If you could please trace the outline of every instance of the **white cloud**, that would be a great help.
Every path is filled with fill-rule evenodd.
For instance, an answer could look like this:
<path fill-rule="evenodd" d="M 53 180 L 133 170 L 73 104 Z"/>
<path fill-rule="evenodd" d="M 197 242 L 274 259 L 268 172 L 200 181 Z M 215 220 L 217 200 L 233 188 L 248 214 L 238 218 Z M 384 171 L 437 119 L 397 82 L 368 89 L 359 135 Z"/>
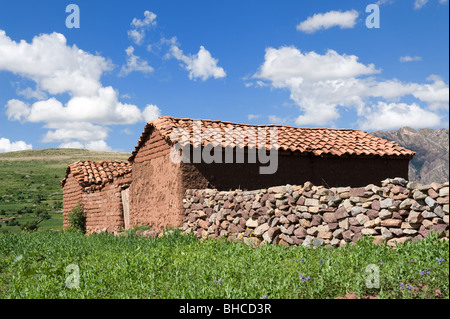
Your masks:
<path fill-rule="evenodd" d="M 380 6 L 383 5 L 387 4 L 391 4 L 395 1 L 393 0 L 380 0 L 378 1 L 377 1 L 376 5 Z"/>
<path fill-rule="evenodd" d="M 32 149 L 32 145 L 28 144 L 23 141 L 11 142 L 9 139 L 5 138 L 0 138 L 0 153 L 11 152 L 26 150 Z"/>
<path fill-rule="evenodd" d="M 81 143 L 77 141 L 73 141 L 64 143 L 62 143 L 57 147 L 62 148 L 63 148 L 86 149 L 96 151 L 112 151 L 112 147 L 108 146 L 106 142 L 102 140 L 94 140 L 96 141 L 91 141 L 87 143 Z"/>
<path fill-rule="evenodd" d="M 146 17 L 142 20 L 135 18 L 133 20 L 131 24 L 136 28 L 144 28 L 150 26 L 154 26 L 156 25 L 156 21 L 157 15 L 147 10 L 147 11 L 144 12 L 144 17 Z"/>
<path fill-rule="evenodd" d="M 145 121 L 148 122 L 152 121 L 156 119 L 161 116 L 161 110 L 155 105 L 147 105 L 143 112 L 143 116 Z"/>
<path fill-rule="evenodd" d="M 362 114 L 362 119 L 359 120 L 359 126 L 364 130 L 383 130 L 396 129 L 400 127 L 409 126 L 415 128 L 425 128 L 436 127 L 442 125 L 440 117 L 434 113 L 426 110 L 415 104 L 378 102 L 375 106 L 366 108 L 366 112 Z"/>
<path fill-rule="evenodd" d="M 330 12 L 316 14 L 304 21 L 297 25 L 297 30 L 307 33 L 313 33 L 319 30 L 324 29 L 328 29 L 334 27 L 340 27 L 341 29 L 348 28 L 352 28 L 356 25 L 356 21 L 359 15 L 356 10 L 351 10 L 343 12 L 339 11 L 328 11 Z"/>
<path fill-rule="evenodd" d="M 60 148 L 69 149 L 73 148 L 74 149 L 85 149 L 85 145 L 79 142 L 75 142 L 71 141 L 73 142 L 68 142 L 60 144 L 58 147 Z"/>
<path fill-rule="evenodd" d="M 379 73 L 373 64 L 365 65 L 359 62 L 359 57 L 352 55 L 341 55 L 333 50 L 328 50 L 323 56 L 313 51 L 304 53 L 292 46 L 290 47 L 281 47 L 280 49 L 270 48 L 266 49 L 265 60 L 259 71 L 254 77 L 271 81 L 273 85 L 283 87 L 287 85 L 295 86 L 300 85 L 305 81 L 335 80 Z"/>
<path fill-rule="evenodd" d="M 341 103 L 363 105 L 359 95 L 361 89 L 355 79 L 359 76 L 376 74 L 380 72 L 371 64 L 366 66 L 358 61 L 358 57 L 350 55 L 341 55 L 330 49 L 323 55 L 312 52 L 304 53 L 293 47 L 283 47 L 279 49 L 270 48 L 266 49 L 265 62 L 253 78 L 269 81 L 271 87 L 289 89 L 293 101 L 300 107 L 304 114 L 297 119 L 296 124 L 301 125 L 309 124 L 322 125 L 338 118 L 339 114 L 335 108 Z"/>
<path fill-rule="evenodd" d="M 86 122 L 69 122 L 71 123 L 56 124 L 52 124 L 46 125 L 46 128 L 53 129 L 48 131 L 44 137 L 42 141 L 43 143 L 58 142 L 60 141 L 69 142 L 73 140 L 77 140 L 83 142 L 88 142 L 92 140 L 103 140 L 107 139 L 109 129 L 106 127 L 96 125 Z"/>
<path fill-rule="evenodd" d="M 104 151 L 112 151 L 112 149 L 105 141 L 101 140 L 97 140 L 95 141 L 91 141 L 87 143 L 86 142 L 85 148 L 89 150 Z"/>
<path fill-rule="evenodd" d="M 402 62 L 415 62 L 422 61 L 422 57 L 418 56 L 411 56 L 408 55 L 400 57 L 399 61 Z"/>
<path fill-rule="evenodd" d="M 156 21 L 157 15 L 149 11 L 145 11 L 144 14 L 145 19 L 141 20 L 136 18 L 134 18 L 131 24 L 133 28 L 134 29 L 132 29 L 128 31 L 128 35 L 133 42 L 137 45 L 141 45 L 143 43 L 145 36 L 145 32 L 149 27 L 156 26 Z"/>
<path fill-rule="evenodd" d="M 442 109 L 449 109 L 449 86 L 442 79 L 442 78 L 436 75 L 432 75 L 426 79 L 432 82 L 431 84 L 426 84 L 418 86 L 416 91 L 412 93 L 416 98 L 429 104 L 429 108 L 433 110 Z"/>
<path fill-rule="evenodd" d="M 258 114 L 248 114 L 247 118 L 251 121 L 251 120 L 258 119 L 262 117 L 262 115 Z"/>
<path fill-rule="evenodd" d="M 427 4 L 429 0 L 415 0 L 414 7 L 416 10 L 419 9 L 420 9 Z"/>
<path fill-rule="evenodd" d="M 289 123 L 290 121 L 290 119 L 288 118 L 282 118 L 278 116 L 274 115 L 269 115 L 268 118 L 270 124 L 281 125 L 285 125 Z"/>
<path fill-rule="evenodd" d="M 12 121 L 43 123 L 48 131 L 43 138 L 44 143 L 63 142 L 63 146 L 81 144 L 85 147 L 97 147 L 104 150 L 109 149 L 105 141 L 108 136 L 108 125 L 127 124 L 134 124 L 144 120 L 144 113 L 135 105 L 119 102 L 119 92 L 110 86 L 104 88 L 100 80 L 101 76 L 106 72 L 112 69 L 112 63 L 100 56 L 93 55 L 74 46 L 68 46 L 63 35 L 58 33 L 44 34 L 35 37 L 30 44 L 25 41 L 16 42 L 7 37 L 4 31 L 0 29 L 0 71 L 7 71 L 32 80 L 36 83 L 36 90 L 26 89 L 17 93 L 31 97 L 38 98 L 36 102 L 30 104 L 16 99 L 9 100 L 5 105 L 7 118 Z M 135 56 L 132 47 L 127 52 L 130 56 L 126 71 L 136 71 L 149 72 L 152 68 Z M 64 104 L 53 95 L 64 93 L 69 94 L 69 100 Z M 136 25 L 143 23 L 136 21 Z M 50 97 L 45 96 L 50 93 Z"/>
<path fill-rule="evenodd" d="M 171 43 L 170 52 L 166 57 L 172 57 L 182 62 L 182 66 L 189 72 L 189 77 L 191 80 L 195 80 L 199 78 L 204 81 L 212 77 L 216 79 L 226 77 L 226 73 L 222 67 L 217 66 L 218 60 L 213 58 L 208 50 L 201 46 L 199 52 L 195 55 L 191 55 L 189 56 L 185 55 L 176 42 L 176 38 L 172 38 L 169 42 Z"/>
<path fill-rule="evenodd" d="M 93 55 L 82 50 L 75 46 L 68 46 L 65 36 L 58 33 L 44 34 L 34 37 L 31 43 L 24 41 L 17 42 L 13 41 L 6 35 L 5 31 L 0 30 L 0 70 L 4 71 L 8 71 L 30 79 L 37 83 L 39 88 L 51 94 L 55 94 L 68 93 L 74 95 L 94 95 L 101 86 L 100 77 L 104 72 L 112 70 L 112 63 L 104 58 L 100 56 Z"/>
<path fill-rule="evenodd" d="M 429 1 L 430 0 L 415 0 L 414 4 L 414 8 L 415 10 L 419 10 L 423 8 Z M 442 5 L 448 3 L 448 0 L 439 0 L 438 2 Z"/>
<path fill-rule="evenodd" d="M 17 94 L 26 98 L 26 99 L 30 99 L 43 100 L 47 98 L 47 94 L 43 91 L 38 88 L 34 89 L 28 87 L 24 89 L 17 89 L 16 92 Z"/>
<path fill-rule="evenodd" d="M 448 109 L 449 101 L 449 86 L 443 80 L 436 76 L 428 77 L 429 83 L 422 84 L 416 83 L 405 83 L 396 79 L 388 80 L 378 80 L 375 76 L 381 72 L 372 64 L 362 64 L 357 56 L 341 54 L 329 49 L 324 55 L 313 52 L 304 53 L 293 47 L 282 47 L 278 49 L 270 48 L 266 49 L 265 60 L 258 72 L 253 76 L 253 80 L 263 80 L 273 88 L 286 89 L 290 92 L 290 98 L 300 108 L 301 113 L 296 120 L 297 125 L 334 125 L 335 121 L 340 118 L 340 112 L 342 108 L 346 109 L 351 108 L 355 109 L 359 116 L 363 116 L 363 110 L 379 101 L 383 101 L 387 103 L 400 103 L 401 99 L 407 96 L 414 98 L 426 105 L 429 112 Z M 411 116 L 411 122 L 415 122 Z M 433 123 L 437 122 L 433 117 Z"/>
<path fill-rule="evenodd" d="M 111 86 L 104 88 L 100 88 L 97 96 L 78 96 L 71 98 L 65 106 L 60 101 L 53 97 L 44 101 L 39 101 L 29 105 L 17 100 L 10 100 L 6 105 L 6 113 L 9 119 L 37 123 L 41 122 L 48 123 L 63 123 L 76 121 L 79 122 L 90 122 L 104 125 L 125 124 L 133 124 L 143 120 L 142 114 L 138 107 L 134 105 L 120 103 L 117 99 L 116 93 Z"/>
<path fill-rule="evenodd" d="M 133 42 L 137 45 L 141 45 L 142 44 L 145 37 L 145 31 L 143 30 L 137 30 L 133 29 L 128 31 L 128 35 Z"/>
<path fill-rule="evenodd" d="M 133 133 L 130 129 L 126 128 L 124 130 L 123 128 L 120 132 L 123 134 L 128 135 L 133 135 Z"/>
<path fill-rule="evenodd" d="M 6 115 L 8 116 L 8 120 L 19 121 L 24 122 L 29 116 L 31 111 L 29 106 L 28 104 L 16 99 L 11 99 L 13 100 L 9 100 L 5 106 L 6 108 Z"/>
<path fill-rule="evenodd" d="M 121 76 L 125 76 L 132 72 L 141 72 L 145 74 L 150 73 L 154 71 L 153 67 L 149 66 L 147 61 L 143 60 L 138 56 L 137 57 L 134 53 L 134 47 L 130 46 L 125 50 L 127 55 L 127 64 L 123 66 L 119 75 Z"/>

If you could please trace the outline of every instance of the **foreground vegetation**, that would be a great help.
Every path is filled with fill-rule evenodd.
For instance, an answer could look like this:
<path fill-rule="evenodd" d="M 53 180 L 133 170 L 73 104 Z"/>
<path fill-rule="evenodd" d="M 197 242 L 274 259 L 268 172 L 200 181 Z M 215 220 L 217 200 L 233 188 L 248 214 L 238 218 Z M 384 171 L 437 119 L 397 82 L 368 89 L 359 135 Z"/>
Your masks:
<path fill-rule="evenodd" d="M 0 298 L 246 298 L 335 298 L 351 292 L 362 298 L 366 296 L 375 296 L 379 298 L 449 298 L 449 243 L 433 237 L 399 246 L 395 249 L 380 245 L 374 246 L 369 239 L 341 248 L 325 248 L 286 247 L 271 245 L 254 249 L 240 242 L 235 243 L 218 240 L 199 241 L 191 235 L 182 235 L 177 230 L 173 234 L 154 239 L 139 237 L 130 232 L 123 236 L 101 234 L 86 236 L 79 233 L 41 232 L 0 235 Z M 367 273 L 369 264 L 377 265 L 379 272 L 379 288 L 368 288 L 365 281 L 374 273 Z M 79 270 L 79 288 L 73 285 L 75 268 Z"/>
<path fill-rule="evenodd" d="M 0 154 L 0 233 L 5 232 L 20 233 L 25 227 L 29 229 L 50 230 L 62 230 L 62 191 L 60 183 L 65 176 L 67 166 L 79 160 L 125 160 L 129 157 L 129 153 L 103 152 L 74 149 L 38 149 Z"/>

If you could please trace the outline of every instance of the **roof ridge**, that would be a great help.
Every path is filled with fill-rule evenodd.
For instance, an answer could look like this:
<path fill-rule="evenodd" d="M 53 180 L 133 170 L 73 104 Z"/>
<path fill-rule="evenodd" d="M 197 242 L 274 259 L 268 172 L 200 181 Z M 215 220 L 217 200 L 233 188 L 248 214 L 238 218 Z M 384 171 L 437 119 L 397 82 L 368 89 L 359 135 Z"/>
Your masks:
<path fill-rule="evenodd" d="M 348 131 L 363 132 L 359 129 L 341 128 L 333 128 L 319 127 L 311 128 L 279 124 L 246 124 L 227 121 L 217 120 L 205 119 L 183 118 L 178 118 L 170 116 L 162 116 L 157 119 L 148 122 L 147 124 L 154 123 L 161 119 L 169 119 L 177 121 L 196 121 L 207 122 L 220 123 L 236 125 L 243 126 L 268 127 L 278 127 L 289 128 L 309 130 L 325 130 L 344 131 Z"/>

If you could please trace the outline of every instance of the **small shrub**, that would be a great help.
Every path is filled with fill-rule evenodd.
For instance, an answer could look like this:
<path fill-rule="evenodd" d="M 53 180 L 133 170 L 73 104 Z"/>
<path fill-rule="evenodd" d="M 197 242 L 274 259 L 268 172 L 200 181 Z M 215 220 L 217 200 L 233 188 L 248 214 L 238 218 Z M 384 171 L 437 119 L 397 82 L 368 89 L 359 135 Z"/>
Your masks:
<path fill-rule="evenodd" d="M 37 231 L 38 229 L 38 221 L 32 221 L 24 224 L 20 227 L 23 232 L 30 232 Z"/>
<path fill-rule="evenodd" d="M 67 229 L 67 231 L 76 232 L 80 232 L 85 233 L 86 231 L 86 218 L 84 210 L 80 202 L 79 204 L 78 202 L 77 206 L 73 207 L 71 211 L 68 215 L 68 221 L 69 225 Z"/>
<path fill-rule="evenodd" d="M 6 226 L 20 226 L 19 222 L 15 219 L 10 219 L 11 220 L 7 220 L 5 223 Z"/>

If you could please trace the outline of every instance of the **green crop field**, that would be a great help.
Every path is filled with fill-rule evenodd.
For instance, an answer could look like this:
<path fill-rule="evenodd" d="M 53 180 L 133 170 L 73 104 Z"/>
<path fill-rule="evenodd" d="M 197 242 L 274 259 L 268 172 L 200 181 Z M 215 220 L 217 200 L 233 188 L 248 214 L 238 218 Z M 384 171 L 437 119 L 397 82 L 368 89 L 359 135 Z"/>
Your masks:
<path fill-rule="evenodd" d="M 15 217 L 10 222 L 0 221 L 0 232 L 21 232 L 21 227 L 29 223 L 41 221 L 38 226 L 43 230 L 62 230 L 62 191 L 60 183 L 64 176 L 68 165 L 79 160 L 127 160 L 129 153 L 102 152 L 74 149 L 43 149 L 41 150 L 32 150 L 0 154 L 0 219 Z"/>
<path fill-rule="evenodd" d="M 318 247 L 314 248 L 268 245 L 258 248 L 253 248 L 243 243 L 212 239 L 199 241 L 192 235 L 183 235 L 178 231 L 160 238 L 151 239 L 130 234 L 121 236 L 99 234 L 86 236 L 80 233 L 42 232 L 14 234 L 0 234 L 0 298 L 144 298 L 247 299 L 336 298 L 351 293 L 361 298 L 370 296 L 380 298 L 449 298 L 449 243 L 433 237 L 399 246 L 395 249 L 385 246 L 372 244 L 369 239 L 341 248 Z"/>

